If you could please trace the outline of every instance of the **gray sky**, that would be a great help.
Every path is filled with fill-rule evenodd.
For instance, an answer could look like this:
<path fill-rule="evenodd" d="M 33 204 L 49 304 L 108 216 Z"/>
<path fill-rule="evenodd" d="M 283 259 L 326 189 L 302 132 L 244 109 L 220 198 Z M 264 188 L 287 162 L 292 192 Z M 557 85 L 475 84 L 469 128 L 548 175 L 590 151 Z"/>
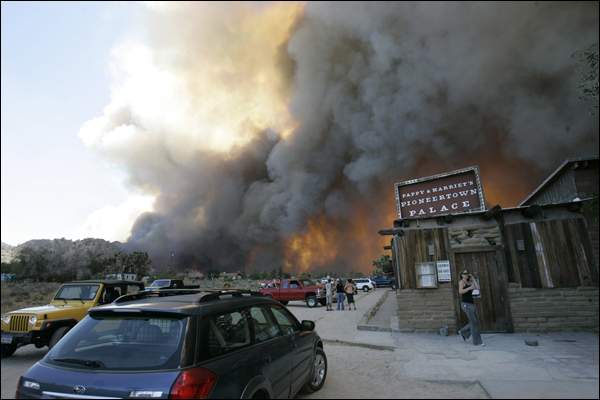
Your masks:
<path fill-rule="evenodd" d="M 125 188 L 123 173 L 85 147 L 77 135 L 82 124 L 100 113 L 110 99 L 110 84 L 109 65 L 112 48 L 135 34 L 139 4 L 125 3 L 32 3 L 3 1 L 1 7 L 1 240 L 14 245 L 30 239 L 63 237 L 74 239 L 90 236 L 121 240 L 134 208 L 140 203 Z"/>

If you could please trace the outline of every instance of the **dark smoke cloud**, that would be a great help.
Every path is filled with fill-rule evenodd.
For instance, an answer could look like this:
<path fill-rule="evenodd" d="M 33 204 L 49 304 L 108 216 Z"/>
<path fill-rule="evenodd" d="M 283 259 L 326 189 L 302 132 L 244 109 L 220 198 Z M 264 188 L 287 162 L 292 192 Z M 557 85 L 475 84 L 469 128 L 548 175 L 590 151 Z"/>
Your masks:
<path fill-rule="evenodd" d="M 533 184 L 566 157 L 598 151 L 598 120 L 579 99 L 574 52 L 598 41 L 598 3 L 445 3 L 317 3 L 308 3 L 293 23 L 290 37 L 260 52 L 271 36 L 251 35 L 239 26 L 260 30 L 261 16 L 277 5 L 181 5 L 150 17 L 149 62 L 171 75 L 148 96 L 162 96 L 166 113 L 138 98 L 133 69 L 101 117 L 88 123 L 81 132 L 85 141 L 128 169 L 132 185 L 157 196 L 154 212 L 141 215 L 133 227 L 128 245 L 147 250 L 163 265 L 174 250 L 178 265 L 202 268 L 241 269 L 251 258 L 257 267 L 270 269 L 281 264 L 283 240 L 304 229 L 309 218 L 325 214 L 339 232 L 340 255 L 327 267 L 345 269 L 365 269 L 352 264 L 358 250 L 347 227 L 361 208 L 371 211 L 362 222 L 372 232 L 390 222 L 381 196 L 392 196 L 392 182 L 419 174 L 441 172 L 435 168 L 458 168 L 477 163 L 491 171 L 490 162 L 531 168 L 529 177 L 521 171 L 501 179 L 504 185 L 514 178 Z M 240 118 L 239 114 L 255 115 L 254 100 L 266 84 L 260 72 L 266 68 L 277 103 L 286 104 L 297 126 L 291 135 L 281 134 L 288 121 Z M 214 120 L 234 118 L 236 131 L 248 140 L 236 142 L 225 153 L 203 145 L 216 135 L 204 131 L 198 120 L 211 115 Z M 205 113 L 205 100 L 231 96 L 237 105 L 249 104 L 246 111 Z M 203 90 L 204 78 L 219 82 L 218 93 Z"/>

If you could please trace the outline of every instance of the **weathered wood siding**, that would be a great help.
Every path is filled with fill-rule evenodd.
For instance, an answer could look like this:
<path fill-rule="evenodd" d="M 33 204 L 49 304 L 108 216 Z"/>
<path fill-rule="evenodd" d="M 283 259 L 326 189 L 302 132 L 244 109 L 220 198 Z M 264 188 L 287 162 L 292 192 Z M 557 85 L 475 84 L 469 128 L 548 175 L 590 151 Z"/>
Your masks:
<path fill-rule="evenodd" d="M 585 202 L 583 208 L 583 214 L 585 218 L 586 222 L 587 230 L 590 240 L 591 249 L 594 256 L 594 262 L 596 267 L 596 271 L 598 270 L 599 260 L 599 221 L 598 196 L 595 199 Z"/>
<path fill-rule="evenodd" d="M 531 229 L 528 223 L 520 223 L 518 224 L 506 225 L 505 229 L 506 233 L 505 242 L 509 249 L 512 268 L 508 271 L 509 281 L 520 283 L 523 287 L 534 288 L 538 288 L 542 287 L 538 266 L 534 242 Z"/>
<path fill-rule="evenodd" d="M 574 219 L 539 221 L 507 225 L 505 242 L 508 247 L 512 266 L 509 272 L 509 281 L 521 284 L 522 287 L 539 288 L 590 286 L 598 286 L 598 270 L 586 229 L 585 221 L 580 218 Z"/>
<path fill-rule="evenodd" d="M 416 278 L 415 263 L 422 262 L 444 260 L 448 260 L 448 234 L 446 229 L 442 228 L 437 229 L 417 230 L 406 230 L 403 236 L 397 237 L 398 259 L 400 270 L 401 288 L 406 289 L 417 289 Z M 430 244 L 433 251 L 430 253 Z"/>

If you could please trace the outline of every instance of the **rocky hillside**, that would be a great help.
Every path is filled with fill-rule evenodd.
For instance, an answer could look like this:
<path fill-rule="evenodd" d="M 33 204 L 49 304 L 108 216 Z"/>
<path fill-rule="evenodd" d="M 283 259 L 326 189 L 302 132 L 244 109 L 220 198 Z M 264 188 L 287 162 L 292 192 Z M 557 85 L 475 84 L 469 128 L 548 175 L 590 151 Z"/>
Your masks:
<path fill-rule="evenodd" d="M 16 256 L 17 251 L 16 247 L 10 245 L 3 242 L 1 244 L 1 262 L 4 263 L 8 263 L 12 261 Z"/>
<path fill-rule="evenodd" d="M 12 272 L 24 278 L 37 279 L 65 280 L 86 278 L 102 272 L 115 256 L 123 251 L 121 243 L 89 238 L 75 241 L 66 239 L 42 240 L 31 240 L 14 247 L 6 246 L 6 259 L 13 262 L 5 261 L 5 247 L 3 243 L 2 252 L 3 272 Z"/>

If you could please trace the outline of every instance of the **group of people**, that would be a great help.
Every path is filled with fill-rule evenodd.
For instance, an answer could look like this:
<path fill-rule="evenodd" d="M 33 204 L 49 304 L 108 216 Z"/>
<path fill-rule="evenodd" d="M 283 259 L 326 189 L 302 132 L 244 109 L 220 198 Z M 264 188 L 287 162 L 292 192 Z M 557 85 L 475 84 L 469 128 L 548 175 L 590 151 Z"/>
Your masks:
<path fill-rule="evenodd" d="M 327 311 L 333 311 L 333 301 L 334 291 L 335 291 L 337 303 L 337 310 L 340 311 L 346 310 L 344 304 L 347 299 L 347 310 L 352 310 L 352 305 L 354 310 L 357 310 L 354 299 L 354 295 L 358 292 L 356 286 L 352 279 L 348 279 L 345 284 L 342 279 L 339 279 L 334 283 L 332 279 L 328 279 L 325 285 Z"/>

